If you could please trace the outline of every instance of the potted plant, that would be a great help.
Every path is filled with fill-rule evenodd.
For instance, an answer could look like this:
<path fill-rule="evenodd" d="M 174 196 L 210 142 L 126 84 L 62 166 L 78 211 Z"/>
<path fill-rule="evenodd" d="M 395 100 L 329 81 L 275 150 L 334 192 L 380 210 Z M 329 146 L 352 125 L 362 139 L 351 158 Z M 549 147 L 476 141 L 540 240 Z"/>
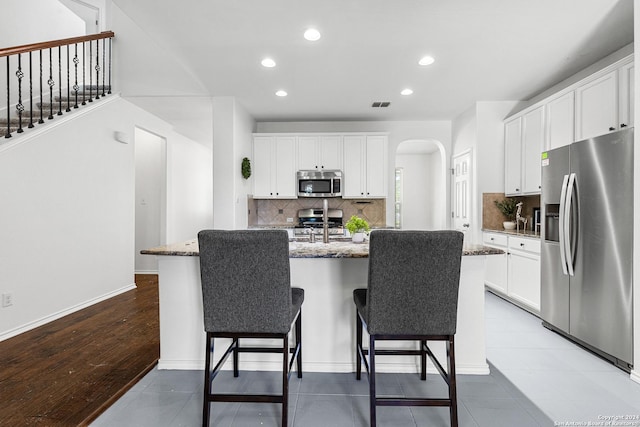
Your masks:
<path fill-rule="evenodd" d="M 503 222 L 503 226 L 505 230 L 512 230 L 516 228 L 515 219 L 517 208 L 518 200 L 514 198 L 505 198 L 500 201 L 494 201 L 495 206 L 496 206 L 507 220 Z"/>
<path fill-rule="evenodd" d="M 370 228 L 368 222 L 362 218 L 354 215 L 346 222 L 345 226 L 349 232 L 352 237 L 352 241 L 355 243 L 361 243 L 364 241 L 364 237 L 365 233 L 369 232 Z"/>

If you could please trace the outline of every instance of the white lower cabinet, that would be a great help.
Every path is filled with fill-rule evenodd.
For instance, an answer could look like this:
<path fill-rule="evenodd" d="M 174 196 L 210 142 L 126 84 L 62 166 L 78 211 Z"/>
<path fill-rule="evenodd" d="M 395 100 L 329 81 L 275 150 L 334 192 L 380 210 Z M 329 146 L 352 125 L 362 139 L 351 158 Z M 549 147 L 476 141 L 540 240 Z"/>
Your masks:
<path fill-rule="evenodd" d="M 492 255 L 487 257 L 485 268 L 485 285 L 490 289 L 498 293 L 520 306 L 536 314 L 540 312 L 540 240 L 536 238 L 513 236 L 499 233 L 483 232 L 483 243 L 488 246 L 496 247 L 505 251 L 503 255 Z"/>

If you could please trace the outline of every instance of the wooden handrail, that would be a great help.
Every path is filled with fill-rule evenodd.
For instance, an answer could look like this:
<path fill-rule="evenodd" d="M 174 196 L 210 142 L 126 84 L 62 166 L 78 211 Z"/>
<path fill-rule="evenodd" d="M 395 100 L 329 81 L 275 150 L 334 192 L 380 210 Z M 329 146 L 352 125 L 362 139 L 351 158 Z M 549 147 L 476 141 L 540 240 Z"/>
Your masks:
<path fill-rule="evenodd" d="M 0 57 L 3 57 L 18 54 L 31 52 L 46 49 L 78 43 L 108 38 L 113 38 L 115 35 L 113 31 L 106 31 L 100 33 L 63 39 L 36 43 L 13 47 L 0 49 Z"/>

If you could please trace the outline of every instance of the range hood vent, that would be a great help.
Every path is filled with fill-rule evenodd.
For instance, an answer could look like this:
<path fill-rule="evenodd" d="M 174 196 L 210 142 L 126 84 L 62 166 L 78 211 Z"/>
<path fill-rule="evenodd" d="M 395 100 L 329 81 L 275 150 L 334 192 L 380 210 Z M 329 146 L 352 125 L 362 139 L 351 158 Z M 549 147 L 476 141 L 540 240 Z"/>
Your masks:
<path fill-rule="evenodd" d="M 371 107 L 376 108 L 385 108 L 390 106 L 391 102 L 387 101 L 377 101 L 372 103 Z"/>

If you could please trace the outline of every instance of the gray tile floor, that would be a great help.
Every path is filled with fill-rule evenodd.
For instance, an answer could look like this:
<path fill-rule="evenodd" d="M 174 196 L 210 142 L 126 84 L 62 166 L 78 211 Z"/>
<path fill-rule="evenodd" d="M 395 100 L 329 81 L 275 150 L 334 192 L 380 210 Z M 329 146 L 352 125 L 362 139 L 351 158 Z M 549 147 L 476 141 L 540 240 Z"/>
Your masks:
<path fill-rule="evenodd" d="M 539 319 L 491 294 L 486 294 L 487 352 L 492 374 L 488 376 L 458 375 L 458 390 L 460 427 L 511 427 L 573 425 L 606 425 L 605 416 L 640 416 L 640 385 L 631 381 L 627 374 L 542 327 Z M 95 421 L 91 426 L 197 426 L 201 423 L 202 371 L 163 371 L 153 370 Z M 308 427 L 323 426 L 368 426 L 368 384 L 366 378 L 358 382 L 353 374 L 305 373 L 302 380 L 292 375 L 289 412 L 290 425 Z M 280 426 L 279 405 L 273 404 L 212 404 L 212 426 Z M 448 413 L 446 408 L 378 408 L 378 426 L 449 426 Z M 381 374 L 376 377 L 381 393 L 408 395 L 446 395 L 446 388 L 438 376 L 431 374 L 425 383 L 414 374 Z M 272 372 L 243 372 L 237 380 L 224 371 L 214 384 L 230 391 L 261 392 L 278 392 L 280 374 Z M 640 420 L 621 425 L 640 427 Z"/>

